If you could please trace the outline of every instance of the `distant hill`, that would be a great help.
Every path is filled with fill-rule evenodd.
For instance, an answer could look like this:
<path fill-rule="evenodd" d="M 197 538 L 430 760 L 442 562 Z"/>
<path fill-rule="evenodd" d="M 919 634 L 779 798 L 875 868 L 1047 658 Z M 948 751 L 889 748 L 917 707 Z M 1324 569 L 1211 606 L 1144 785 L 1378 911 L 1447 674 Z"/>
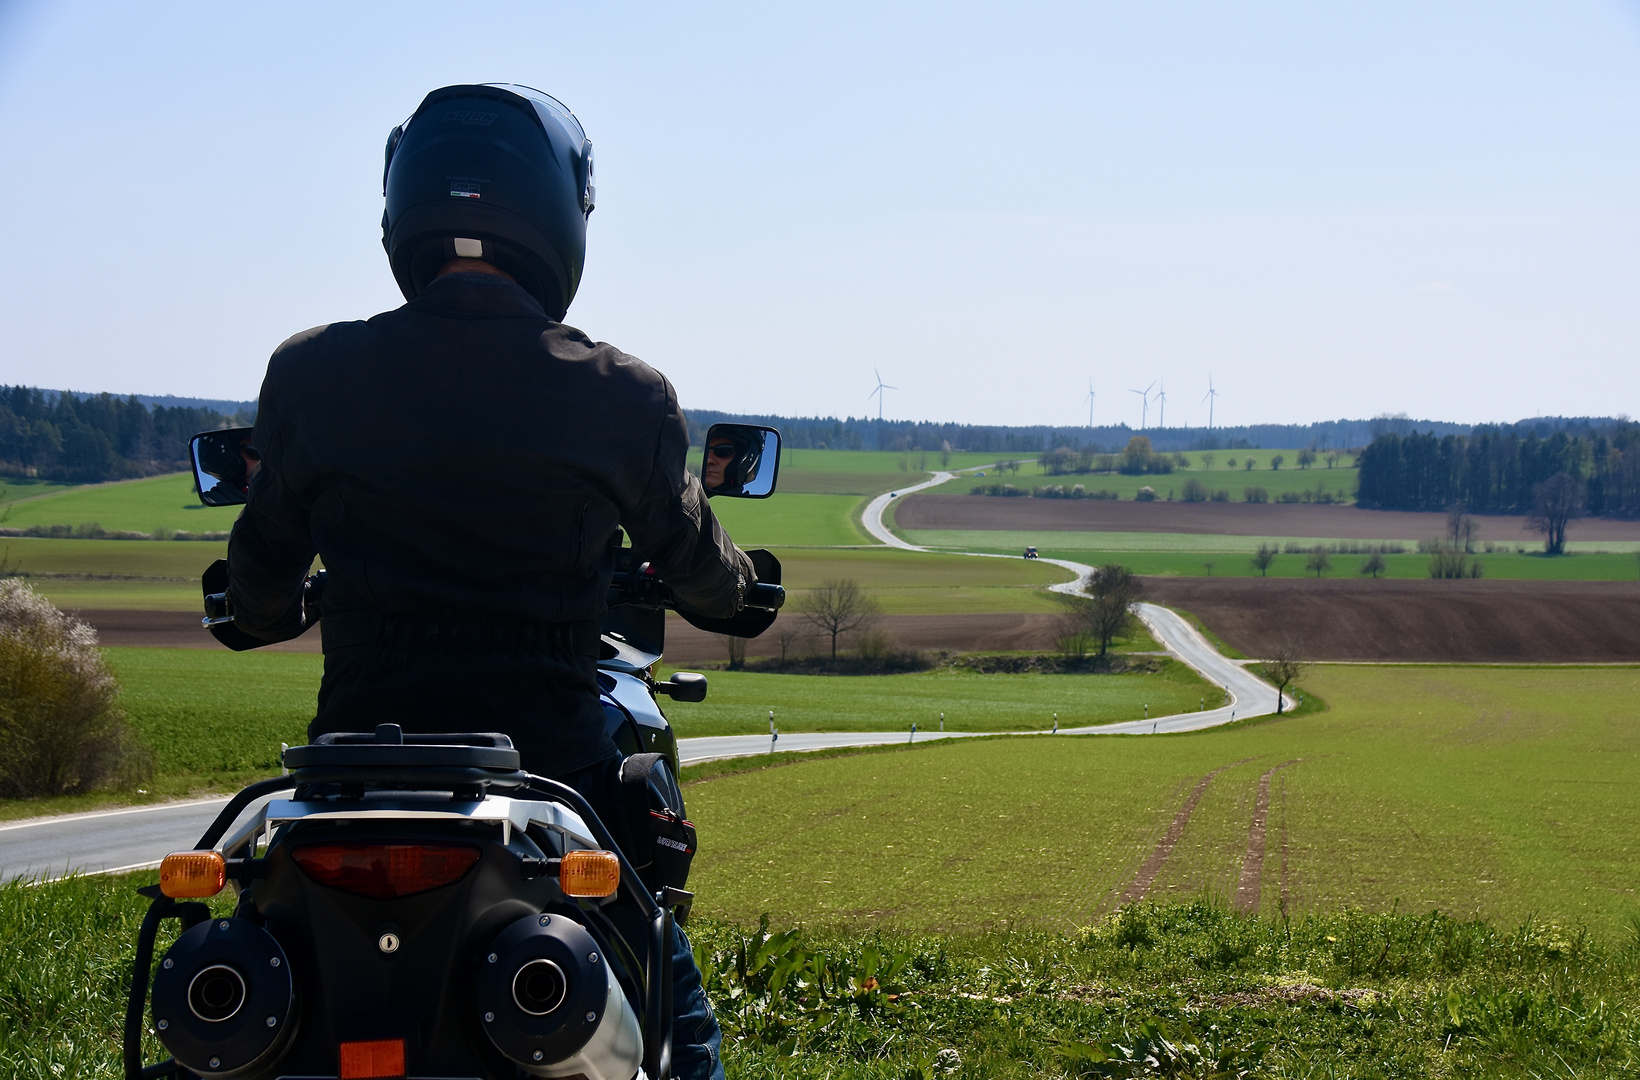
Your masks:
<path fill-rule="evenodd" d="M 1546 438 L 1556 433 L 1583 438 L 1621 426 L 1618 418 L 1586 417 L 1540 417 L 1504 424 L 1472 425 L 1433 420 L 1419 420 L 1400 415 L 1357 420 L 1344 419 L 1303 424 L 1269 424 L 1212 428 L 1177 427 L 1133 429 L 1125 425 L 1095 427 L 976 425 L 828 417 L 792 417 L 738 414 L 701 409 L 687 411 L 692 442 L 700 442 L 710 424 L 721 422 L 761 424 L 779 428 L 787 445 L 797 448 L 872 449 L 938 449 L 948 441 L 952 449 L 1004 454 L 1037 454 L 1062 446 L 1096 453 L 1121 451 L 1133 435 L 1144 434 L 1157 452 L 1271 448 L 1359 449 L 1382 435 L 1469 435 L 1478 427 Z"/>

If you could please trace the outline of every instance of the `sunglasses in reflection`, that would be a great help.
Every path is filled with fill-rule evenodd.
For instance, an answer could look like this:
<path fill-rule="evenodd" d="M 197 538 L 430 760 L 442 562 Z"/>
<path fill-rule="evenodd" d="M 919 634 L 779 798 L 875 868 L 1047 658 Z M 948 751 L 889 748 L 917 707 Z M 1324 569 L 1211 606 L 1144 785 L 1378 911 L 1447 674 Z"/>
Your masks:
<path fill-rule="evenodd" d="M 725 458 L 733 458 L 737 453 L 736 447 L 732 444 L 716 444 L 707 448 L 709 454 L 716 457 Z"/>

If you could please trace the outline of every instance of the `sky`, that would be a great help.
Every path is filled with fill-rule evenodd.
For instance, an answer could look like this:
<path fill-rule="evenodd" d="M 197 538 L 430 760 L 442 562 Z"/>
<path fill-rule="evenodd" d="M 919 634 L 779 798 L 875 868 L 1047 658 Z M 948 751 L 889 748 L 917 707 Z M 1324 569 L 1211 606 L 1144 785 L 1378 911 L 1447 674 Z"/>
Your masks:
<path fill-rule="evenodd" d="M 203 3 L 0 0 L 0 212 L 10 257 L 0 261 L 0 384 L 248 400 L 256 395 L 269 352 L 309 325 L 365 317 L 402 303 L 380 245 L 382 143 L 430 89 L 451 83 L 512 80 L 547 90 L 574 109 L 595 145 L 598 190 L 584 281 L 566 321 L 666 371 L 686 407 L 791 415 L 875 415 L 879 372 L 888 418 L 999 424 L 1083 424 L 1206 425 L 1210 379 L 1216 424 L 1285 423 L 1397 413 L 1464 423 L 1640 411 L 1640 0 L 898 4 L 482 3 Z"/>

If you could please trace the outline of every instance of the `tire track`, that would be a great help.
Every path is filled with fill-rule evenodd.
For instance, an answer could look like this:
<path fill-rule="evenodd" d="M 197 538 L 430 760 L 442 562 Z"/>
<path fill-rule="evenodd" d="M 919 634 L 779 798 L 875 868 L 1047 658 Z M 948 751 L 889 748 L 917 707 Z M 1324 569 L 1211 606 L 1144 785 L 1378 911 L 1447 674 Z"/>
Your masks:
<path fill-rule="evenodd" d="M 1256 914 L 1260 907 L 1263 864 L 1266 853 L 1271 780 L 1276 773 L 1303 760 L 1293 759 L 1267 770 L 1259 779 L 1257 795 L 1237 890 L 1233 902 L 1234 909 L 1243 913 Z M 1286 886 L 1286 845 L 1282 844 L 1282 897 L 1285 902 Z"/>
<path fill-rule="evenodd" d="M 1143 899 L 1153 884 L 1182 835 L 1194 810 L 1206 792 L 1213 779 L 1222 772 L 1257 758 L 1249 757 L 1211 771 L 1201 778 L 1180 807 L 1168 828 L 1121 897 L 1119 904 L 1127 904 Z"/>

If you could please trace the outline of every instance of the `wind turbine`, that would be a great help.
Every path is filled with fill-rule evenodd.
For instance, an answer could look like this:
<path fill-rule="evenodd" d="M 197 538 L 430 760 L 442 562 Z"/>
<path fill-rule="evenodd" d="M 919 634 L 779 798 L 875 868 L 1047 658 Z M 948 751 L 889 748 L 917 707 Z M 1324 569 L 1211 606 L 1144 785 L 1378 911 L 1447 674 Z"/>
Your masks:
<path fill-rule="evenodd" d="M 1209 403 L 1210 408 L 1209 431 L 1213 426 L 1213 408 L 1216 401 L 1217 393 L 1213 386 L 1212 380 L 1210 375 L 1209 384 L 1209 391 L 1204 397 L 1203 401 Z"/>
<path fill-rule="evenodd" d="M 879 409 L 879 422 L 883 421 L 883 390 L 897 389 L 897 387 L 882 383 L 879 371 L 874 368 L 874 373 L 877 379 L 877 387 L 868 396 L 868 402 L 873 395 L 878 399 Z"/>
<path fill-rule="evenodd" d="M 1165 387 L 1158 390 L 1157 397 L 1159 404 L 1159 428 L 1165 428 L 1165 402 L 1166 398 L 1165 391 Z"/>
<path fill-rule="evenodd" d="M 1129 389 L 1129 392 L 1140 394 L 1143 400 L 1142 413 L 1141 431 L 1146 429 L 1148 418 L 1148 403 L 1150 390 L 1155 387 L 1156 383 L 1154 381 L 1143 390 Z"/>
<path fill-rule="evenodd" d="M 1094 400 L 1096 393 L 1093 388 L 1090 380 L 1089 390 L 1086 399 L 1089 405 L 1089 425 L 1090 429 L 1094 426 L 1093 419 L 1093 410 Z"/>

